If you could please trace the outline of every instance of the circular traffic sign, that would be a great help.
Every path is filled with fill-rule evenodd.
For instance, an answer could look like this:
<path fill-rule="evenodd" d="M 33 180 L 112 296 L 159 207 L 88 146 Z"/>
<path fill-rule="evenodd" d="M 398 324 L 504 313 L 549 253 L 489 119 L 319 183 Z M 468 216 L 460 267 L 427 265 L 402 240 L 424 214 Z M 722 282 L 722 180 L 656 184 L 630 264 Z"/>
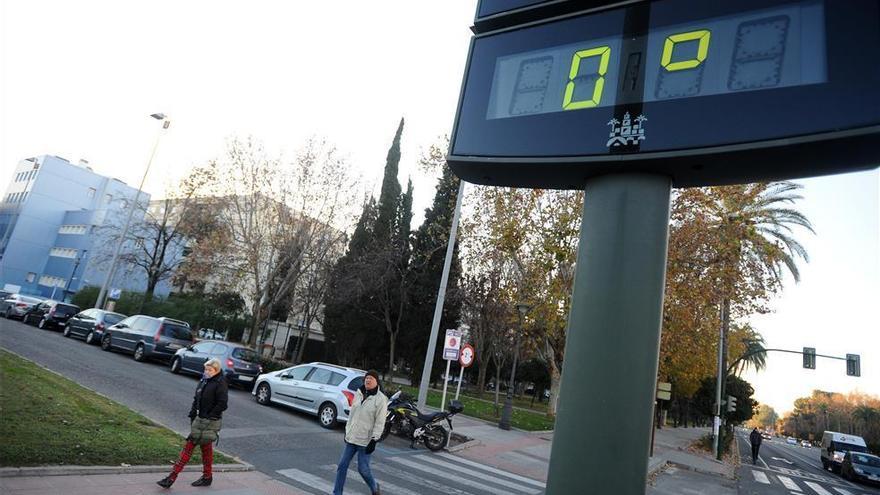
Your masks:
<path fill-rule="evenodd" d="M 461 349 L 459 361 L 462 367 L 468 367 L 473 364 L 475 356 L 475 349 L 469 344 L 467 344 Z"/>

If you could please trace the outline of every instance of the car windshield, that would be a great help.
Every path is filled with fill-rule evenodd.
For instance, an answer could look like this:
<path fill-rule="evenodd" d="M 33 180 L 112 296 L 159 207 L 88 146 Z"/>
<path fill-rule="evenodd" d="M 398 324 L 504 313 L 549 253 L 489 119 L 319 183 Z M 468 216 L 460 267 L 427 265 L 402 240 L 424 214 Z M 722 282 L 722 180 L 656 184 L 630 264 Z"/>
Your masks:
<path fill-rule="evenodd" d="M 870 455 L 860 454 L 852 454 L 852 463 L 857 464 L 864 465 L 874 467 L 880 467 L 880 457 Z"/>
<path fill-rule="evenodd" d="M 193 340 L 192 334 L 189 328 L 179 325 L 165 322 L 162 327 L 162 332 L 163 336 L 169 337 L 174 339 L 183 340 Z"/>
<path fill-rule="evenodd" d="M 235 348 L 232 353 L 232 356 L 237 359 L 248 362 L 259 362 L 259 357 L 253 350 L 245 348 Z"/>
<path fill-rule="evenodd" d="M 104 322 L 109 325 L 115 324 L 121 321 L 127 317 L 121 314 L 115 313 L 105 313 L 104 318 Z"/>
<path fill-rule="evenodd" d="M 79 312 L 80 308 L 76 306 L 63 304 L 57 304 L 55 307 L 56 314 L 67 316 L 71 316 Z"/>
<path fill-rule="evenodd" d="M 831 446 L 831 450 L 836 451 L 847 451 L 863 453 L 867 451 L 866 447 L 842 442 L 832 442 Z"/>

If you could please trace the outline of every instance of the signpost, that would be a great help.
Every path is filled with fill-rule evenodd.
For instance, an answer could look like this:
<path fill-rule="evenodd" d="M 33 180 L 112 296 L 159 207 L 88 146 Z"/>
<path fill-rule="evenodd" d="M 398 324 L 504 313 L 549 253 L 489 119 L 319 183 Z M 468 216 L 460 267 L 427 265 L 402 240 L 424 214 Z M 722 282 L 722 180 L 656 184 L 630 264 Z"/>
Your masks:
<path fill-rule="evenodd" d="M 475 350 L 470 344 L 466 344 L 461 350 L 459 359 L 460 369 L 460 373 L 455 396 L 455 400 L 459 399 L 461 385 L 464 369 L 473 364 L 475 356 Z"/>
<path fill-rule="evenodd" d="M 445 409 L 445 402 L 449 377 L 451 361 L 459 359 L 459 352 L 461 345 L 461 333 L 459 330 L 451 329 L 447 329 L 444 342 L 443 359 L 447 360 L 446 371 L 444 377 L 444 383 L 441 404 L 441 411 Z"/>
<path fill-rule="evenodd" d="M 854 46 L 880 46 L 880 3 L 855 0 L 820 1 L 746 0 L 741 2 L 576 0 L 480 0 L 447 161 L 459 178 L 486 185 L 585 190 L 585 198 L 566 348 L 561 389 L 546 494 L 582 493 L 586 485 L 619 495 L 643 495 L 656 382 L 667 246 L 671 188 L 790 179 L 876 168 L 880 133 L 880 50 L 852 50 Z M 847 372 L 859 374 L 858 361 L 850 358 Z M 607 452 L 615 452 L 615 462 L 607 463 Z"/>

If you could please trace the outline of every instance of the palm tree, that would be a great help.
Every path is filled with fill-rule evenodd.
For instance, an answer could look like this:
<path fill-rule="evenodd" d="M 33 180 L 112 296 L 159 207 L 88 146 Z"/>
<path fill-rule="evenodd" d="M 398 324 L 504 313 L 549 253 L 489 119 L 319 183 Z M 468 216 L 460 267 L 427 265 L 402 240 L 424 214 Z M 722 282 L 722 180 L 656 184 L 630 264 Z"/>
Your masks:
<path fill-rule="evenodd" d="M 741 355 L 731 363 L 727 370 L 728 374 L 734 374 L 738 377 L 749 368 L 753 368 L 756 372 L 761 371 L 766 368 L 766 351 L 764 337 L 747 325 L 742 329 L 746 332 L 746 336 L 741 339 L 745 347 Z"/>
<path fill-rule="evenodd" d="M 862 428 L 856 432 L 859 434 L 864 435 L 868 425 L 872 423 L 872 421 L 880 421 L 880 410 L 875 409 L 867 405 L 863 404 L 855 408 L 852 414 L 854 418 L 862 421 Z"/>

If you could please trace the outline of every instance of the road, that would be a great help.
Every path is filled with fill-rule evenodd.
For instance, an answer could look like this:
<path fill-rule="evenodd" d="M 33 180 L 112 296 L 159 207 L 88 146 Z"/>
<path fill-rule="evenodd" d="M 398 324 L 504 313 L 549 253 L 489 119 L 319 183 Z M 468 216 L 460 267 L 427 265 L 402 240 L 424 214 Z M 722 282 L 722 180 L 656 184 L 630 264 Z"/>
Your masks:
<path fill-rule="evenodd" d="M 197 382 L 195 377 L 171 374 L 167 366 L 157 363 L 137 363 L 131 356 L 115 352 L 107 352 L 78 340 L 65 338 L 57 331 L 40 330 L 16 321 L 0 319 L 0 347 L 20 355 L 116 401 L 184 435 L 189 431 L 188 411 Z M 343 443 L 343 432 L 341 428 L 332 431 L 321 428 L 314 417 L 277 406 L 261 406 L 254 401 L 249 391 L 230 389 L 229 407 L 223 417 L 223 428 L 218 449 L 239 457 L 260 471 L 309 493 L 327 493 L 332 491 L 335 468 Z M 543 492 L 543 483 L 490 467 L 447 453 L 432 454 L 423 448 L 411 450 L 404 439 L 390 438 L 378 446 L 371 465 L 384 493 L 406 495 L 507 495 L 538 494 Z M 345 493 L 368 493 L 353 461 Z"/>
<path fill-rule="evenodd" d="M 759 461 L 757 465 L 751 465 L 751 452 L 748 440 L 748 431 L 738 429 L 737 434 L 742 464 L 737 473 L 739 480 L 739 495 L 868 495 L 880 495 L 880 489 L 852 483 L 831 472 L 823 469 L 820 459 L 820 451 L 819 447 L 805 448 L 785 443 L 784 439 L 776 438 L 764 441 L 760 449 Z"/>

